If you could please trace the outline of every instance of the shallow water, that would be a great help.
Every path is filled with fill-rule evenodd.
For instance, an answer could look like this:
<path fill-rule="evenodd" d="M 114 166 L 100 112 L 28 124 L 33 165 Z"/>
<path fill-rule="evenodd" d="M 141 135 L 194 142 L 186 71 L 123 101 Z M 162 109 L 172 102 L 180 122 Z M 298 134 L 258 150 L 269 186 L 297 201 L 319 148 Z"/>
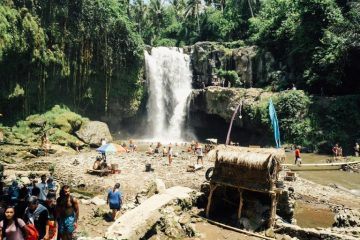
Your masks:
<path fill-rule="evenodd" d="M 331 171 L 297 171 L 298 176 L 323 185 L 332 185 L 334 184 L 339 185 L 350 190 L 360 191 L 360 174 L 358 173 L 346 172 L 338 170 Z M 326 163 L 326 159 L 331 158 L 331 156 L 311 153 L 301 153 L 302 163 Z M 286 152 L 286 163 L 294 163 L 294 152 Z"/>
<path fill-rule="evenodd" d="M 326 206 L 316 206 L 309 204 L 301 202 L 297 202 L 296 205 L 295 209 L 294 216 L 297 221 L 297 224 L 301 227 L 309 228 L 318 227 L 325 227 L 323 228 L 331 227 L 334 222 L 334 218 L 335 214 Z"/>

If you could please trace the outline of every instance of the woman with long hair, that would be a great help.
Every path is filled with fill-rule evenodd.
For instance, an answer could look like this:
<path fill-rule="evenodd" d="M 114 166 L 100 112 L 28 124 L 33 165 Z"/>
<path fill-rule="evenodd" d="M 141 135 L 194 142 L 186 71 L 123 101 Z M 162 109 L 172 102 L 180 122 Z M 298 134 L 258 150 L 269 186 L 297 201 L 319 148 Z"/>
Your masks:
<path fill-rule="evenodd" d="M 26 238 L 23 236 L 27 235 L 28 230 L 27 229 L 25 222 L 21 219 L 15 217 L 15 209 L 13 206 L 9 206 L 5 208 L 5 216 L 4 220 L 0 222 L 0 227 L 1 231 L 0 240 L 2 240 L 6 238 L 6 240 L 23 240 Z"/>

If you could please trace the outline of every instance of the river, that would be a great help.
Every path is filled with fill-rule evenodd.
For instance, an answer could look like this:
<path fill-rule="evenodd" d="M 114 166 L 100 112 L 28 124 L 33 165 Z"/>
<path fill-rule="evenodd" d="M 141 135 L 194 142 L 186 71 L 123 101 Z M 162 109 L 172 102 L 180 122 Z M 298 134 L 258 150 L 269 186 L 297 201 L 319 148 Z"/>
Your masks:
<path fill-rule="evenodd" d="M 359 173 L 348 172 L 337 170 L 331 171 L 301 171 L 297 172 L 298 176 L 323 185 L 330 185 L 334 184 L 339 185 L 350 190 L 355 190 L 360 192 L 360 177 Z M 326 163 L 326 159 L 331 158 L 331 156 L 312 153 L 301 153 L 302 163 Z M 286 163 L 294 163 L 294 152 L 286 152 Z"/>

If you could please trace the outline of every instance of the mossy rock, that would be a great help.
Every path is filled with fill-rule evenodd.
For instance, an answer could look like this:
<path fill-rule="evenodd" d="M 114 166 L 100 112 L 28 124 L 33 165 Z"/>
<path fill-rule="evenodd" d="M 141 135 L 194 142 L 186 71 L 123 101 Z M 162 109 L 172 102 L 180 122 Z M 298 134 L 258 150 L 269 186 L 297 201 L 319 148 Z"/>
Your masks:
<path fill-rule="evenodd" d="M 58 144 L 64 146 L 70 146 L 78 143 L 80 140 L 74 136 L 70 134 L 59 129 L 54 129 L 51 131 L 49 131 L 49 138 L 50 142 L 54 144 Z"/>

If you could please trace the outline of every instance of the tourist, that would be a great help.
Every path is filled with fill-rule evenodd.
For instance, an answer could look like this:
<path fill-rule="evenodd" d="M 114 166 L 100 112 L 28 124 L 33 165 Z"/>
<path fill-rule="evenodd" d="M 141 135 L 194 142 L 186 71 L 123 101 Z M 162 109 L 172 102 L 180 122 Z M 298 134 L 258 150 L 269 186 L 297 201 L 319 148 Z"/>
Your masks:
<path fill-rule="evenodd" d="M 32 188 L 30 196 L 34 196 L 38 198 L 39 198 L 40 194 L 40 188 L 39 188 L 36 186 Z"/>
<path fill-rule="evenodd" d="M 4 195 L 0 195 L 0 220 L 1 222 L 4 218 L 4 216 L 6 205 L 5 197 Z"/>
<path fill-rule="evenodd" d="M 41 146 L 44 150 L 45 156 L 48 156 L 49 155 L 49 151 L 51 147 L 50 141 L 46 132 L 45 131 L 41 138 Z"/>
<path fill-rule="evenodd" d="M 343 151 L 341 146 L 339 146 L 338 151 L 338 155 L 339 157 L 343 157 Z"/>
<path fill-rule="evenodd" d="M 135 152 L 137 148 L 137 147 L 134 143 L 132 139 L 130 139 L 129 142 L 129 147 L 131 152 Z"/>
<path fill-rule="evenodd" d="M 36 185 L 40 190 L 39 200 L 43 202 L 45 202 L 48 191 L 48 186 L 46 181 L 47 179 L 46 175 L 45 174 L 41 176 L 41 182 Z"/>
<path fill-rule="evenodd" d="M 105 150 L 101 152 L 102 158 L 102 159 L 106 161 L 106 155 Z M 106 140 L 104 139 L 106 138 L 102 138 L 101 141 L 101 146 L 103 146 L 107 144 Z"/>
<path fill-rule="evenodd" d="M 48 211 L 46 207 L 39 203 L 39 199 L 35 196 L 31 196 L 29 199 L 27 208 L 25 211 L 25 216 L 24 214 L 25 221 L 29 224 L 33 224 L 38 232 L 39 235 L 39 239 L 49 239 L 48 226 Z"/>
<path fill-rule="evenodd" d="M 19 197 L 20 189 L 18 185 L 18 184 L 17 180 L 13 180 L 12 183 L 13 184 L 9 187 L 8 192 L 10 199 L 10 201 L 12 205 L 16 205 Z"/>
<path fill-rule="evenodd" d="M 302 163 L 301 160 L 300 152 L 300 148 L 301 147 L 297 146 L 295 148 L 295 166 L 297 163 L 301 164 Z"/>
<path fill-rule="evenodd" d="M 197 164 L 199 164 L 199 160 L 201 160 L 201 165 L 203 165 L 203 151 L 202 147 L 198 142 L 195 148 L 196 150 L 197 160 Z"/>
<path fill-rule="evenodd" d="M 156 154 L 160 153 L 160 150 L 161 144 L 162 143 L 158 142 L 154 151 L 154 153 L 158 153 Z"/>
<path fill-rule="evenodd" d="M 297 89 L 294 83 L 292 85 L 292 90 L 297 90 Z"/>
<path fill-rule="evenodd" d="M 59 199 L 58 197 L 56 205 L 58 220 L 58 226 L 59 224 L 58 232 L 58 236 L 63 240 L 71 240 L 75 231 L 77 227 L 77 222 L 79 218 L 79 204 L 77 199 L 70 195 L 70 188 L 68 185 L 64 185 L 61 189 Z"/>
<path fill-rule="evenodd" d="M 101 161 L 101 157 L 99 156 L 97 156 L 95 161 L 93 165 L 93 170 L 99 170 L 100 168 Z"/>
<path fill-rule="evenodd" d="M 171 143 L 168 148 L 168 157 L 169 167 L 171 165 L 174 153 L 173 154 L 173 149 Z"/>
<path fill-rule="evenodd" d="M 163 152 L 163 157 L 166 157 L 168 155 L 168 151 L 165 145 L 163 148 L 162 154 Z"/>
<path fill-rule="evenodd" d="M 21 218 L 17 218 L 15 212 L 15 208 L 12 206 L 10 206 L 5 208 L 5 217 L 0 223 L 0 232 L 1 230 L 0 240 L 6 239 L 7 240 L 24 240 L 24 234 L 26 237 L 27 233 L 27 227 L 25 223 Z"/>
<path fill-rule="evenodd" d="M 335 145 L 332 149 L 332 152 L 335 159 L 338 155 L 339 146 L 340 145 L 336 144 Z"/>
<path fill-rule="evenodd" d="M 28 204 L 27 201 L 29 197 L 28 191 L 26 187 L 24 186 L 23 185 L 20 189 L 19 195 L 19 199 L 17 205 L 15 206 L 15 210 L 16 216 L 17 218 L 21 218 L 23 217 Z"/>
<path fill-rule="evenodd" d="M 34 178 L 31 182 L 31 184 L 27 187 L 28 191 L 28 195 L 31 196 L 32 196 L 32 191 L 35 186 L 36 188 L 37 182 L 36 178 L 35 180 Z"/>
<path fill-rule="evenodd" d="M 354 149 L 355 151 L 355 157 L 359 157 L 360 149 L 360 147 L 358 143 L 356 141 Z"/>
<path fill-rule="evenodd" d="M 57 231 L 56 212 L 56 193 L 54 192 L 49 192 L 47 195 L 45 205 L 46 209 L 47 208 L 49 215 L 48 223 L 49 233 L 49 239 L 52 240 L 56 240 L 57 238 Z"/>
<path fill-rule="evenodd" d="M 120 183 L 116 183 L 113 189 L 108 190 L 107 203 L 112 211 L 112 213 L 111 220 L 114 221 L 117 213 L 120 211 L 122 203 L 122 194 L 120 190 Z"/>
<path fill-rule="evenodd" d="M 147 151 L 146 152 L 147 155 L 151 155 L 155 152 L 154 151 L 152 147 L 152 145 L 151 143 Z"/>
<path fill-rule="evenodd" d="M 48 189 L 48 194 L 51 190 L 55 192 L 56 192 L 57 188 L 56 183 L 51 176 L 47 179 L 47 183 L 46 181 Z"/>

